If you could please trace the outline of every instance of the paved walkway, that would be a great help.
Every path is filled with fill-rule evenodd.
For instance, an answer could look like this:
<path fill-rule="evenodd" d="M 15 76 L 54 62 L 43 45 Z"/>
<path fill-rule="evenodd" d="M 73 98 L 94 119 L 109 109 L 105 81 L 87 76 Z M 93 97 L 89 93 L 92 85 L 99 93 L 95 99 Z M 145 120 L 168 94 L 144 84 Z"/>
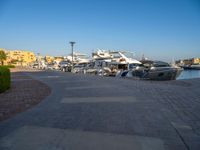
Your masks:
<path fill-rule="evenodd" d="M 200 146 L 200 79 L 161 82 L 111 78 L 101 77 L 96 76 L 74 75 L 69 73 L 46 71 L 48 72 L 27 72 L 28 75 L 45 83 L 52 88 L 52 94 L 46 98 L 39 104 L 35 107 L 10 119 L 0 123 L 0 149 L 5 150 L 32 150 L 36 149 L 43 150 L 80 150 L 84 149 L 91 150 L 108 150 L 127 150 L 131 149 L 144 150 L 199 150 Z"/>
<path fill-rule="evenodd" d="M 17 113 L 24 111 L 28 109 L 37 104 L 47 96 L 50 94 L 50 89 L 47 85 L 42 83 L 37 80 L 36 80 L 25 74 L 24 73 L 25 70 L 22 68 L 12 68 L 11 71 L 11 88 L 5 92 L 0 94 L 0 121 L 4 120 L 13 116 Z M 33 70 L 28 70 L 31 71 L 35 71 Z"/>

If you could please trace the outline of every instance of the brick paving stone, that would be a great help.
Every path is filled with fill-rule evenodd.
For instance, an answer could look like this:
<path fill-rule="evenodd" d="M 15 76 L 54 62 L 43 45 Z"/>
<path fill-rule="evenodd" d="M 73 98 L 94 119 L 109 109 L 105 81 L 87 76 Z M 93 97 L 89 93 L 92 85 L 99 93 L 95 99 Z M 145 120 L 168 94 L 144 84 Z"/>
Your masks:
<path fill-rule="evenodd" d="M 200 148 L 200 93 L 200 79 L 195 79 L 175 81 L 149 81 L 113 78 L 104 78 L 95 76 L 71 74 L 69 73 L 48 71 L 40 72 L 33 72 L 30 75 L 39 80 L 49 85 L 52 89 L 51 95 L 40 105 L 34 109 L 8 121 L 0 124 L 0 137 L 3 137 L 16 130 L 16 129 L 27 125 L 59 129 L 68 129 L 76 131 L 85 131 L 111 133 L 127 135 L 134 135 L 157 138 L 163 140 L 166 150 L 199 150 Z M 121 97 L 123 101 L 123 97 L 128 97 L 133 97 L 134 102 L 120 102 L 120 100 L 111 102 L 93 102 L 87 101 L 83 103 L 62 103 L 63 98 L 66 99 L 87 98 L 91 99 L 96 97 L 100 98 L 109 97 Z M 21 74 L 17 74 L 13 80 L 15 82 L 21 82 L 23 79 Z M 88 86 L 90 84 L 92 88 L 80 88 Z M 29 81 L 28 75 L 24 80 Z M 98 84 L 101 88 L 95 88 Z"/>
<path fill-rule="evenodd" d="M 51 90 L 48 86 L 41 82 L 32 78 L 24 73 L 24 72 L 28 70 L 21 68 L 13 68 L 15 69 L 11 69 L 11 88 L 5 92 L 0 94 L 0 121 L 2 121 L 6 119 L 11 117 L 17 113 L 27 110 L 27 109 L 32 107 L 37 104 L 47 96 L 49 95 Z"/>

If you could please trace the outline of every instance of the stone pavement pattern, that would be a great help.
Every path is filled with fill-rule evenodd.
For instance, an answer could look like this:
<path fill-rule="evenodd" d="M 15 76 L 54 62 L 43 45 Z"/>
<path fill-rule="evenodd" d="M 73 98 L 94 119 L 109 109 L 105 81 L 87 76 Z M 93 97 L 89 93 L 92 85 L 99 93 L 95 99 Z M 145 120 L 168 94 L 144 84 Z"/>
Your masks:
<path fill-rule="evenodd" d="M 154 81 L 147 81 L 112 78 L 104 78 L 96 76 L 75 75 L 68 73 L 47 71 L 45 72 L 27 72 L 28 75 L 45 83 L 52 88 L 52 94 L 46 98 L 39 104 L 35 107 L 10 119 L 0 123 L 0 149 L 5 150 L 37 149 L 64 150 L 75 150 L 86 149 L 90 150 L 99 149 L 127 149 L 145 150 L 149 149 L 182 150 L 200 150 L 200 144 L 200 79 L 196 79 L 177 81 L 158 82 Z"/>
<path fill-rule="evenodd" d="M 1 121 L 13 116 L 15 114 L 24 111 L 37 104 L 47 96 L 50 94 L 50 88 L 46 85 L 42 83 L 37 80 L 35 80 L 29 76 L 23 73 L 23 69 L 17 68 L 12 68 L 11 71 L 11 88 L 5 92 L 0 94 L 0 121 Z"/>

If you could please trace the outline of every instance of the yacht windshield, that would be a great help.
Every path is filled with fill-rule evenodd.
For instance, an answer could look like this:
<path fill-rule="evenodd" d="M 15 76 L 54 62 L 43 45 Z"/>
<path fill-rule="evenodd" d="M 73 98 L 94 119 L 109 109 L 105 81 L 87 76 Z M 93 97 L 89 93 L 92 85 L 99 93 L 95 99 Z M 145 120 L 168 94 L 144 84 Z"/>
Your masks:
<path fill-rule="evenodd" d="M 133 69 L 137 67 L 138 66 L 140 65 L 138 64 L 129 64 L 129 69 Z"/>
<path fill-rule="evenodd" d="M 60 62 L 60 64 L 68 64 L 68 62 L 67 61 L 64 61 Z"/>
<path fill-rule="evenodd" d="M 130 52 L 123 52 L 123 56 L 124 55 L 128 58 L 134 58 L 134 54 Z"/>
<path fill-rule="evenodd" d="M 110 54 L 114 57 L 112 58 L 120 58 L 122 56 L 118 53 L 112 53 Z"/>
<path fill-rule="evenodd" d="M 89 58 L 85 55 L 79 55 L 78 57 L 82 59 L 87 59 Z"/>
<path fill-rule="evenodd" d="M 169 64 L 165 62 L 159 61 L 154 61 L 153 64 L 154 67 L 169 67 Z"/>

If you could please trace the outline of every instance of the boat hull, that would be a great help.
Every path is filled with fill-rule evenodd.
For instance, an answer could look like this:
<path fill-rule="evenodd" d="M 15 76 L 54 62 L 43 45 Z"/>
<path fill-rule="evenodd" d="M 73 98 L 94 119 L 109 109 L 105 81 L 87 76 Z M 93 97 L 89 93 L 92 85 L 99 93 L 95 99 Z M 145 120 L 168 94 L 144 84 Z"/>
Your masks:
<path fill-rule="evenodd" d="M 200 65 L 193 65 L 189 66 L 183 66 L 182 68 L 185 70 L 200 70 Z"/>
<path fill-rule="evenodd" d="M 152 80 L 176 80 L 176 79 L 180 74 L 182 71 L 182 69 L 178 68 L 158 68 L 154 70 L 150 70 L 143 78 L 144 78 Z"/>
<path fill-rule="evenodd" d="M 167 67 L 159 67 L 157 68 L 152 69 L 148 70 L 144 70 L 146 69 L 142 70 L 142 69 L 129 71 L 129 73 L 127 73 L 127 77 L 137 77 L 141 79 L 152 80 L 157 80 L 161 81 L 168 80 L 177 80 L 175 79 L 179 76 L 183 69 L 179 68 Z"/>

